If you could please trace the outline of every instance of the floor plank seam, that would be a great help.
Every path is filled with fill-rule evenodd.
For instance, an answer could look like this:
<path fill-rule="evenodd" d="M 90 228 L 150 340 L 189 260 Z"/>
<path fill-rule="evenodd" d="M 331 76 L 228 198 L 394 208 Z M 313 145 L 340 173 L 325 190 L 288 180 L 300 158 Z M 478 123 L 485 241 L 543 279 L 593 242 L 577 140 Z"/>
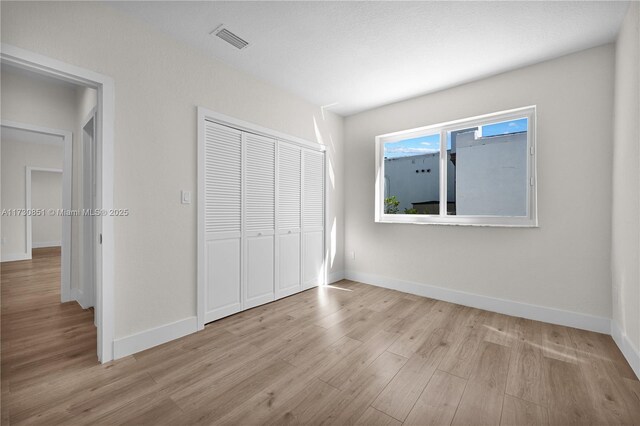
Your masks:
<path fill-rule="evenodd" d="M 334 389 L 340 392 L 344 391 L 343 390 L 329 383 L 318 376 L 315 376 L 315 380 L 316 379 L 320 381 Z"/>
<path fill-rule="evenodd" d="M 470 379 L 461 376 L 439 368 L 436 368 L 436 371 L 439 371 L 443 373 L 448 374 L 463 380 L 467 381 Z"/>
<path fill-rule="evenodd" d="M 464 381 L 465 380 L 464 388 L 460 397 L 460 399 L 457 405 L 454 413 L 448 425 L 452 425 L 455 419 L 458 412 L 458 410 L 462 401 L 467 390 L 468 383 L 469 383 L 468 379 L 463 379 Z M 454 376 L 462 379 L 462 378 L 458 376 L 456 376 L 452 374 Z M 444 373 L 449 374 L 451 373 L 444 372 Z"/>

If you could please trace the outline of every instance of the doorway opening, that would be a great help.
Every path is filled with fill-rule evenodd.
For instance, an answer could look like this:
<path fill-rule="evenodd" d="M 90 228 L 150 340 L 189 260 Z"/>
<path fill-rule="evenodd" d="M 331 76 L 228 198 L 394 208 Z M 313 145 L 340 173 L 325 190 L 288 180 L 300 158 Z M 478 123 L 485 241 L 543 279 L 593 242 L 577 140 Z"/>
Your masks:
<path fill-rule="evenodd" d="M 71 284 L 73 247 L 71 219 L 72 205 L 72 132 L 12 122 L 2 121 L 1 126 L 0 156 L 2 161 L 1 173 L 2 237 L 3 241 L 1 281 L 2 285 L 3 378 L 11 387 L 47 376 L 51 371 L 74 370 L 97 362 L 97 337 L 93 310 L 84 308 L 77 302 L 77 291 Z M 22 89 L 21 83 L 30 82 L 28 75 L 10 75 L 3 65 L 3 105 L 10 111 L 14 108 Z M 32 89 L 48 87 L 43 81 L 34 83 Z"/>
<path fill-rule="evenodd" d="M 91 89 L 95 92 L 95 107 L 80 127 L 74 128 L 69 137 L 75 156 L 65 151 L 65 166 L 63 170 L 63 187 L 66 188 L 67 179 L 74 184 L 68 194 L 70 202 L 73 191 L 74 204 L 63 208 L 59 214 L 63 223 L 59 254 L 61 266 L 60 277 L 60 301 L 76 300 L 82 308 L 95 308 L 90 310 L 93 319 L 91 326 L 95 331 L 93 357 L 104 363 L 113 359 L 114 324 L 113 289 L 113 218 L 108 212 L 113 210 L 113 145 L 114 89 L 113 80 L 109 77 L 3 43 L 0 52 L 0 60 L 3 67 L 8 66 L 74 86 Z M 10 121 L 14 117 L 5 115 L 6 109 L 3 104 L 2 128 L 31 130 L 38 135 L 64 137 L 59 131 L 30 123 L 26 120 Z M 24 259 L 34 255 L 39 259 L 39 248 L 27 248 L 28 240 L 25 235 Z M 3 275 L 17 266 L 20 262 L 2 263 Z M 66 160 L 74 163 L 69 165 L 69 171 L 75 166 L 73 178 L 67 171 Z M 20 260 L 7 258 L 3 239 L 3 261 Z M 89 173 L 90 179 L 75 180 L 77 176 Z M 89 199 L 82 201 L 86 193 Z M 83 147 L 91 148 L 84 153 Z M 85 157 L 89 163 L 83 165 Z M 6 284 L 3 279 L 3 293 Z M 5 306 L 3 297 L 3 315 Z"/>

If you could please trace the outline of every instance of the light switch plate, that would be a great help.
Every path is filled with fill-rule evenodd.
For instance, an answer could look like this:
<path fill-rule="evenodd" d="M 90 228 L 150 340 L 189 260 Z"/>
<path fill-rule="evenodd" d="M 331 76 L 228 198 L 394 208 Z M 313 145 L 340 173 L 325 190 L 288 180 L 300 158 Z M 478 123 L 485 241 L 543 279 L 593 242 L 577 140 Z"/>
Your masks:
<path fill-rule="evenodd" d="M 181 193 L 181 200 L 182 204 L 191 204 L 191 192 L 189 191 L 182 190 Z"/>

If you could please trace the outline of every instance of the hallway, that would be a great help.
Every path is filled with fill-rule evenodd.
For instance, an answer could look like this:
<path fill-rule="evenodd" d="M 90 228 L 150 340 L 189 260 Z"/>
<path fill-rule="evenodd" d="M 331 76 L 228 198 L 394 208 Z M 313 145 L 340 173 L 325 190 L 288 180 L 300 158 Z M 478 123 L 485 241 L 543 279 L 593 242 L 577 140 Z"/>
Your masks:
<path fill-rule="evenodd" d="M 33 249 L 33 260 L 3 263 L 1 273 L 2 319 L 1 323 L 2 349 L 2 423 L 7 424 L 8 412 L 6 403 L 10 398 L 10 394 L 30 392 L 31 387 L 80 370 L 98 364 L 96 352 L 96 330 L 93 323 L 93 311 L 82 309 L 76 302 L 60 303 L 60 248 Z"/>

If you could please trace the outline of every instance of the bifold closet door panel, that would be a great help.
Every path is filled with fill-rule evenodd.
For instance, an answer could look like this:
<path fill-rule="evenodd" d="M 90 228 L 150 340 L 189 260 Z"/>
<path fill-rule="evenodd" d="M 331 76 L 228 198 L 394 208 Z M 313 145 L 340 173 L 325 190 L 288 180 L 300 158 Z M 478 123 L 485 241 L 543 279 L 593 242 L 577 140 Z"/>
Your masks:
<path fill-rule="evenodd" d="M 207 285 L 207 302 L 206 323 L 232 314 L 242 310 L 241 295 L 241 238 L 232 238 L 207 241 L 205 248 Z"/>
<path fill-rule="evenodd" d="M 245 253 L 246 267 L 246 294 L 245 298 L 244 309 L 248 309 L 274 300 L 274 243 L 275 235 L 269 235 L 267 236 L 260 236 L 250 237 L 246 239 L 246 249 Z"/>
<path fill-rule="evenodd" d="M 245 180 L 245 231 L 250 232 L 274 231 L 275 227 L 275 140 L 251 134 L 245 132 L 245 168 L 244 172 Z"/>
<path fill-rule="evenodd" d="M 298 292 L 302 290 L 301 283 L 301 236 L 300 232 L 292 232 L 292 233 L 279 235 L 279 274 L 278 285 L 276 291 L 276 298 L 285 297 Z"/>
<path fill-rule="evenodd" d="M 245 272 L 245 286 L 244 309 L 266 303 L 275 299 L 275 221 L 276 199 L 276 140 L 248 133 L 244 133 L 245 154 L 244 181 L 245 194 L 244 199 L 244 229 L 246 250 L 244 254 Z"/>
<path fill-rule="evenodd" d="M 279 253 L 278 260 L 278 279 L 276 287 L 276 297 L 281 298 L 301 291 L 301 219 L 301 192 L 302 188 L 301 177 L 301 148 L 284 142 L 279 142 L 278 163 L 278 246 Z"/>
<path fill-rule="evenodd" d="M 304 270 L 303 285 L 303 289 L 306 289 L 320 285 L 324 281 L 323 272 L 323 249 L 324 245 L 323 240 L 324 233 L 321 231 L 311 231 L 309 232 L 305 232 L 303 238 L 304 242 L 303 247 L 304 257 L 303 272 Z"/>
<path fill-rule="evenodd" d="M 209 322 L 242 310 L 241 290 L 242 240 L 242 132 L 210 122 L 205 122 L 205 157 L 204 161 L 205 177 L 204 188 L 205 258 L 205 322 Z"/>
<path fill-rule="evenodd" d="M 324 281 L 323 272 L 324 246 L 324 153 L 315 151 L 302 150 L 302 179 L 303 185 L 302 198 L 303 214 L 302 212 L 303 226 L 302 230 L 303 234 L 303 260 L 302 264 L 303 270 L 303 290 L 318 285 Z"/>
<path fill-rule="evenodd" d="M 290 231 L 300 231 L 301 225 L 301 148 L 280 141 L 279 146 L 278 177 L 278 226 L 280 230 L 288 233 Z"/>

